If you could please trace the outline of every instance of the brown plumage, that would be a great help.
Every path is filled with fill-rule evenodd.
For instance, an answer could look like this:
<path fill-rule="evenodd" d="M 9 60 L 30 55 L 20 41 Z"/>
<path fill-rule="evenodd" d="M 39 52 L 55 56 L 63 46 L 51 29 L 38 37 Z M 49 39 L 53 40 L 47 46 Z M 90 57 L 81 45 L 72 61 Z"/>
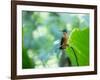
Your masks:
<path fill-rule="evenodd" d="M 67 45 L 67 43 L 68 37 L 66 32 L 63 32 L 63 37 L 61 38 L 60 49 L 65 49 Z"/>
<path fill-rule="evenodd" d="M 68 37 L 67 32 L 63 32 L 63 37 L 61 39 L 60 48 L 62 52 L 60 57 L 59 64 L 60 67 L 71 66 L 71 62 L 69 57 L 68 56 L 66 51 L 64 50 L 67 48 L 68 44 L 67 45 Z"/>

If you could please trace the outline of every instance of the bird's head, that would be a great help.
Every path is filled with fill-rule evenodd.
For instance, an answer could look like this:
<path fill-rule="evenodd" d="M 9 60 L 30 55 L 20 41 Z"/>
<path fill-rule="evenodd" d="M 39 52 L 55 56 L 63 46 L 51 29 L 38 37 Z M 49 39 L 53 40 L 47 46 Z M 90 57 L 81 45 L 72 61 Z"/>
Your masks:
<path fill-rule="evenodd" d="M 62 32 L 64 33 L 67 33 L 67 30 L 65 29 L 64 28 Z"/>
<path fill-rule="evenodd" d="M 62 33 L 63 31 L 63 35 L 65 35 L 66 37 L 67 31 L 66 29 L 63 29 Z"/>

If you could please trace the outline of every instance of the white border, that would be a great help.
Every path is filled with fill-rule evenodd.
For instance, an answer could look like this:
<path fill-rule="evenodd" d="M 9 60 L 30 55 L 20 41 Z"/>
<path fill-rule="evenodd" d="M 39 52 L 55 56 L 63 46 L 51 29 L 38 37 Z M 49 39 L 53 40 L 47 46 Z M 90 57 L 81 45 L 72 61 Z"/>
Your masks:
<path fill-rule="evenodd" d="M 21 5 L 17 5 L 17 75 L 27 75 L 36 74 L 40 74 L 55 73 L 62 73 L 77 72 L 92 71 L 94 71 L 94 10 L 92 9 L 85 9 L 69 8 L 65 8 L 51 7 L 35 6 L 29 6 Z M 90 54 L 91 52 L 90 57 L 90 66 L 80 67 L 70 67 L 64 68 L 66 67 L 62 68 L 58 68 L 46 69 L 22 69 L 22 54 L 21 56 L 22 52 L 22 31 L 21 33 L 22 29 L 22 10 L 35 11 L 43 11 L 58 12 L 67 12 L 82 13 L 89 13 L 90 15 L 90 46 L 89 44 L 90 48 Z"/>

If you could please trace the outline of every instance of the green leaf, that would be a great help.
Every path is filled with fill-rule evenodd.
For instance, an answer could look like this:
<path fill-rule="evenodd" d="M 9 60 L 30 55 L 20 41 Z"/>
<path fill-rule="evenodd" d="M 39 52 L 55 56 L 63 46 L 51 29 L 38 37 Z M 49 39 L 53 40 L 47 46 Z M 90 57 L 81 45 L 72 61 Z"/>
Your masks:
<path fill-rule="evenodd" d="M 70 47 L 72 47 L 74 50 L 78 60 L 79 66 L 88 66 L 89 64 L 89 28 L 84 28 L 86 29 L 81 30 L 77 28 L 73 29 L 70 36 L 69 37 L 68 44 L 71 46 L 67 48 L 66 51 L 67 49 L 67 54 L 68 54 L 71 60 L 73 66 L 74 64 L 74 66 L 77 65 L 76 57 L 75 56 L 73 51 Z"/>

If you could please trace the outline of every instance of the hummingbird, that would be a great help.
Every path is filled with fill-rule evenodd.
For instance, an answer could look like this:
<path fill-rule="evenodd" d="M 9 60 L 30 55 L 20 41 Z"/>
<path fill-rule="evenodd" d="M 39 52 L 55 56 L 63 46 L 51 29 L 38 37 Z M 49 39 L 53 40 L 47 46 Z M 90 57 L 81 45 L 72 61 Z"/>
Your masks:
<path fill-rule="evenodd" d="M 68 44 L 67 45 L 68 38 L 68 34 L 66 29 L 65 29 L 62 31 L 63 33 L 60 44 L 60 48 L 62 52 L 61 53 L 60 60 L 59 61 L 59 65 L 60 67 L 71 66 L 71 62 L 69 57 L 68 56 L 66 51 L 64 50 L 67 48 Z"/>
<path fill-rule="evenodd" d="M 68 47 L 67 40 L 68 42 L 68 37 L 67 30 L 65 28 L 63 31 L 63 35 L 61 39 L 60 45 L 60 49 L 66 49 L 67 45 Z"/>

